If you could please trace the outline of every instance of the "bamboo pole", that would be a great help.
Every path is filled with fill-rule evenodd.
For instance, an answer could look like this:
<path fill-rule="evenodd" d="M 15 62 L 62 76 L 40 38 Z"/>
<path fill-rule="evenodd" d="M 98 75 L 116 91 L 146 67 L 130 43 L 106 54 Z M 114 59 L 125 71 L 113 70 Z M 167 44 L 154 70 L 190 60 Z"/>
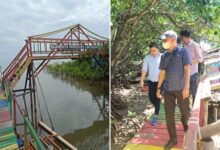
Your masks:
<path fill-rule="evenodd" d="M 36 144 L 38 148 L 38 150 L 43 150 L 44 148 L 44 147 L 39 138 L 32 125 L 27 116 L 24 117 L 25 123 L 27 126 L 30 132 L 32 137 L 36 143 Z"/>
<path fill-rule="evenodd" d="M 54 131 L 44 123 L 40 121 L 37 123 L 45 130 L 51 134 L 62 143 L 72 150 L 77 150 L 77 148 L 75 147 L 67 141 L 57 133 Z"/>

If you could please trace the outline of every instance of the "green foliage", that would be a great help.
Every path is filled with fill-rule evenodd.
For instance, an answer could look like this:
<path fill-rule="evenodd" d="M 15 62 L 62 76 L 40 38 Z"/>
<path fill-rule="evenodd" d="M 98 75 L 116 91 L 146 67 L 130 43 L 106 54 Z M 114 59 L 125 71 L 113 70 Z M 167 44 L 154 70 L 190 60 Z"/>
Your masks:
<path fill-rule="evenodd" d="M 128 110 L 128 117 L 131 117 L 136 115 L 136 113 Z"/>
<path fill-rule="evenodd" d="M 57 72 L 64 73 L 71 76 L 75 77 L 79 77 L 85 79 L 96 79 L 96 80 L 104 78 L 105 74 L 105 73 L 102 69 L 97 66 L 97 67 L 93 69 L 91 66 L 91 61 L 89 60 L 82 61 L 78 60 L 74 60 L 76 61 L 62 62 L 61 64 L 57 63 L 48 65 L 47 68 L 49 70 Z"/>
<path fill-rule="evenodd" d="M 206 41 L 212 45 L 218 45 L 220 42 L 220 0 L 112 0 L 112 12 L 111 16 L 112 20 L 112 28 L 111 26 L 112 34 L 112 70 L 113 78 L 118 75 L 119 69 L 130 65 L 123 62 L 126 60 L 142 60 L 144 56 L 149 50 L 148 46 L 150 42 L 154 41 L 158 43 L 161 51 L 164 51 L 161 46 L 161 42 L 159 38 L 162 33 L 167 30 L 173 30 L 179 33 L 183 29 L 190 29 L 192 33 L 194 39 L 198 42 L 202 41 L 200 40 Z"/>

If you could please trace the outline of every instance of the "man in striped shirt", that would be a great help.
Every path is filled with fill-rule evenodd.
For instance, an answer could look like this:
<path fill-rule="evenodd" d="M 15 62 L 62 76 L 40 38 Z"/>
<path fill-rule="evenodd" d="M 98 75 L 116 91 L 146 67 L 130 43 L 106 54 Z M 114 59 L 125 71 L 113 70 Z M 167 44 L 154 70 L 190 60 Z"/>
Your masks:
<path fill-rule="evenodd" d="M 191 64 L 190 69 L 190 93 L 192 94 L 193 102 L 194 105 L 194 102 L 197 90 L 198 84 L 198 80 L 199 76 L 198 72 L 199 62 L 200 64 L 203 60 L 202 52 L 199 44 L 194 41 L 191 37 L 191 35 L 190 31 L 186 30 L 184 30 L 180 32 L 180 35 L 184 45 L 184 47 L 188 49 L 191 57 L 192 66 Z"/>

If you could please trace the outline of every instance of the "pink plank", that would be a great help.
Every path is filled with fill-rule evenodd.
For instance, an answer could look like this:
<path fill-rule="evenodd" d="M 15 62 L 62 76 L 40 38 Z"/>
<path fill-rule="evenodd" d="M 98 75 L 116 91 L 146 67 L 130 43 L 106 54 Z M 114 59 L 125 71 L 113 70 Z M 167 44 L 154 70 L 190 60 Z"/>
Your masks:
<path fill-rule="evenodd" d="M 167 129 L 161 129 L 147 128 L 143 128 L 145 129 L 141 129 L 140 132 L 141 133 L 148 133 L 161 134 L 168 134 L 168 133 Z M 177 130 L 176 133 L 177 131 L 177 135 L 182 135 L 183 136 L 184 135 L 184 131 Z"/>
<path fill-rule="evenodd" d="M 10 113 L 7 109 L 6 111 L 1 111 L 0 114 L 1 118 L 0 116 L 0 123 L 6 122 L 10 120 Z"/>
<path fill-rule="evenodd" d="M 11 120 L 10 117 L 11 116 L 5 116 L 2 118 L 0 118 L 0 123 L 3 123 Z"/>
<path fill-rule="evenodd" d="M 163 147 L 168 141 L 169 140 L 164 140 L 152 139 L 148 139 L 136 137 L 132 138 L 130 142 L 134 144 L 142 144 L 155 146 L 159 146 Z M 178 141 L 177 145 L 176 145 L 173 147 L 180 148 L 181 148 L 183 144 L 183 143 L 182 141 Z"/>
<path fill-rule="evenodd" d="M 151 139 L 164 140 L 169 140 L 170 139 L 168 134 L 161 134 L 147 133 L 140 133 L 139 132 L 138 137 L 147 139 Z M 177 135 L 177 140 L 182 142 L 184 138 L 185 137 L 181 135 Z"/>

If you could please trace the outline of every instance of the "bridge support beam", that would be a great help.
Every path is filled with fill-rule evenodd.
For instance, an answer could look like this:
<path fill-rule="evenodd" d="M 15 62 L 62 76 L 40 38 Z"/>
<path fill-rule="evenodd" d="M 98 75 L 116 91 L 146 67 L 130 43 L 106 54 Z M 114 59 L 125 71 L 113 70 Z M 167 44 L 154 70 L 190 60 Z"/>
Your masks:
<path fill-rule="evenodd" d="M 24 93 L 23 95 L 24 103 L 26 111 L 27 113 L 28 111 L 26 101 L 25 95 L 27 89 L 28 90 L 29 88 L 30 102 L 30 108 L 31 108 L 30 112 L 31 118 L 31 122 L 35 130 L 37 131 L 38 127 L 37 122 L 38 121 L 37 118 L 37 111 L 36 94 L 36 85 L 34 71 L 33 64 L 33 60 L 29 65 L 27 71 L 27 73 L 25 81 L 25 86 L 23 91 Z M 28 85 L 28 89 L 27 87 Z"/>

